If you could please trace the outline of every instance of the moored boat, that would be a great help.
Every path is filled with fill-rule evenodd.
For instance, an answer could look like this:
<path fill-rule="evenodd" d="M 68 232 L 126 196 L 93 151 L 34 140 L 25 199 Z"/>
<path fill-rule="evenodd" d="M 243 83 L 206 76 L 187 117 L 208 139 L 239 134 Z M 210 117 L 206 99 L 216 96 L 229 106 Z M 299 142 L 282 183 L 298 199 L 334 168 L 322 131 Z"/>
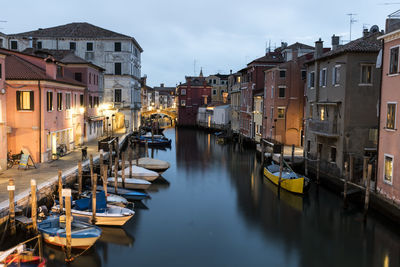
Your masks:
<path fill-rule="evenodd" d="M 128 189 L 140 189 L 144 190 L 148 189 L 151 185 L 152 184 L 148 181 L 141 179 L 129 178 L 125 178 L 125 188 Z M 109 177 L 107 181 L 109 186 L 113 186 L 115 181 L 115 178 L 113 177 Z M 122 183 L 122 179 L 123 178 L 119 177 L 117 179 L 117 186 L 122 188 L 123 187 Z"/>
<path fill-rule="evenodd" d="M 149 196 L 150 195 L 144 192 L 140 192 L 135 190 L 131 190 L 122 188 L 118 188 L 117 193 L 126 199 L 130 201 L 136 201 L 151 197 Z M 107 192 L 111 192 L 111 193 L 115 194 L 115 188 L 111 186 L 107 186 Z M 98 186 L 96 187 L 100 190 L 104 190 L 102 186 Z"/>
<path fill-rule="evenodd" d="M 280 175 L 279 165 L 277 165 L 273 163 L 264 168 L 264 176 L 270 180 L 270 181 L 276 185 L 279 185 L 279 180 L 281 180 L 280 184 L 282 188 L 290 192 L 300 194 L 304 194 L 307 190 L 310 184 L 310 182 L 308 178 L 299 175 L 287 167 L 284 167 L 282 171 L 281 179 L 279 179 Z"/>
<path fill-rule="evenodd" d="M 141 167 L 145 168 L 149 170 L 157 172 L 160 174 L 170 168 L 170 164 L 166 161 L 160 160 L 147 157 L 142 157 L 144 158 L 139 158 L 138 162 L 138 166 Z"/>
<path fill-rule="evenodd" d="M 85 249 L 90 247 L 99 239 L 101 234 L 101 230 L 99 227 L 80 221 L 74 218 L 71 223 L 71 244 L 72 248 Z M 53 215 L 38 223 L 38 229 L 42 234 L 45 242 L 50 243 L 50 244 L 63 247 L 66 246 L 65 216 L 55 216 Z"/>
<path fill-rule="evenodd" d="M 150 182 L 153 181 L 159 177 L 159 175 L 157 172 L 141 167 L 134 165 L 132 165 L 132 176 L 133 178 L 142 179 Z M 124 169 L 125 177 L 128 177 L 130 172 L 129 171 L 129 165 L 125 170 Z M 119 172 L 118 170 L 118 175 L 122 175 L 122 170 L 120 170 Z"/>
<path fill-rule="evenodd" d="M 26 242 L 30 242 L 34 239 L 41 237 L 37 236 L 33 238 L 23 242 L 5 251 L 0 251 L 0 266 L 17 266 L 22 267 L 27 266 L 31 267 L 32 266 L 42 267 L 46 266 L 46 261 L 41 255 L 35 256 L 32 250 L 26 248 Z"/>
<path fill-rule="evenodd" d="M 120 195 L 116 195 L 108 192 L 107 190 L 107 204 L 121 206 L 125 207 L 126 206 L 129 204 L 129 201 L 124 197 Z M 83 197 L 90 198 L 91 196 L 91 192 L 85 191 L 87 192 L 83 192 L 81 196 Z M 103 191 L 103 188 L 98 188 L 98 191 Z"/>

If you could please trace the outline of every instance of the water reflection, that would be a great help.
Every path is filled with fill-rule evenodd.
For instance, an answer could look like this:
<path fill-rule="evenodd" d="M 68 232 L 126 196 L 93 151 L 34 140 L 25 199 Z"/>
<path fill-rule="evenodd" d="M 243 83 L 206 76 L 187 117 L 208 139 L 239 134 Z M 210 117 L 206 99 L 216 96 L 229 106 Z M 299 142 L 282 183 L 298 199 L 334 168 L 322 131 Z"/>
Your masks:
<path fill-rule="evenodd" d="M 46 261 L 46 266 L 67 266 L 65 259 L 65 255 L 64 251 L 60 248 L 45 244 L 44 249 L 44 254 L 46 258 L 47 262 Z M 73 262 L 69 263 L 68 266 L 86 267 L 91 266 L 101 266 L 101 260 L 98 254 L 94 248 L 92 248 L 82 255 L 75 258 Z M 79 253 L 79 251 L 75 251 L 75 255 Z"/>

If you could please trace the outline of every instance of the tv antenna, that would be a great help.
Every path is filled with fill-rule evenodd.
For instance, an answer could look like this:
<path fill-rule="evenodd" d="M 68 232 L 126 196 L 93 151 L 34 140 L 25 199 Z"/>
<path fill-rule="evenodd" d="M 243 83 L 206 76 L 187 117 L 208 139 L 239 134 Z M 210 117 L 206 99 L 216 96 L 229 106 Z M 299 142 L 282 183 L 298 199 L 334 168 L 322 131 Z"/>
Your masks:
<path fill-rule="evenodd" d="M 353 17 L 357 15 L 358 14 L 353 13 L 348 13 L 347 16 L 348 14 L 350 21 L 349 19 L 350 29 L 350 35 L 349 33 L 350 37 L 350 42 L 351 40 L 352 28 L 352 24 L 353 24 L 358 21 Z"/>
<path fill-rule="evenodd" d="M 7 23 L 7 21 L 5 20 L 0 20 L 0 23 Z M 4 29 L 5 28 L 0 28 L 0 29 Z"/>

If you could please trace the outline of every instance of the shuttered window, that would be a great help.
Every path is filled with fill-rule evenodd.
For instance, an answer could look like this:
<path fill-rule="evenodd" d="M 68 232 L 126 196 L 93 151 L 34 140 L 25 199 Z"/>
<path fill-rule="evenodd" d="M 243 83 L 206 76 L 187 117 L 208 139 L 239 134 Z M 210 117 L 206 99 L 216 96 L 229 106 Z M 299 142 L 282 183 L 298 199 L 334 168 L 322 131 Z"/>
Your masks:
<path fill-rule="evenodd" d="M 60 111 L 63 109 L 62 95 L 61 91 L 60 93 L 57 93 L 57 110 Z"/>
<path fill-rule="evenodd" d="M 53 109 L 53 92 L 49 91 L 47 93 L 47 111 L 52 111 Z"/>
<path fill-rule="evenodd" d="M 17 105 L 17 110 L 34 110 L 34 92 L 32 91 L 16 91 Z"/>

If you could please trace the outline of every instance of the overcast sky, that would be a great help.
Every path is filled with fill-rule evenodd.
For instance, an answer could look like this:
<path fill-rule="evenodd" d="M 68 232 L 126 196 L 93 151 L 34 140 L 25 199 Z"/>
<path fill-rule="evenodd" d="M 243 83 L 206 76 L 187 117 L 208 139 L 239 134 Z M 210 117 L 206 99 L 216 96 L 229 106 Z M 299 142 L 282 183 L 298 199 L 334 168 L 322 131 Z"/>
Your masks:
<path fill-rule="evenodd" d="M 312 0 L 299 1 L 295 0 L 278 1 L 260 0 L 204 0 L 200 1 L 180 0 L 145 0 L 141 1 L 129 0 L 114 0 L 110 1 L 94 0 L 70 0 L 66 1 L 48 0 L 21 0 L 0 5 L 0 19 L 8 22 L 0 22 L 0 31 L 6 33 L 17 33 L 42 28 L 56 26 L 72 22 L 87 22 L 114 31 L 135 37 L 144 50 L 142 57 L 142 75 L 147 74 L 149 86 L 158 86 L 161 82 L 168 86 L 174 86 L 187 75 L 198 74 L 202 66 L 204 75 L 218 73 L 228 73 L 232 69 L 235 73 L 253 59 L 264 55 L 267 44 L 270 42 L 272 47 L 279 46 L 282 40 L 290 45 L 296 41 L 311 45 L 321 36 L 325 46 L 330 46 L 330 38 L 333 34 L 340 35 L 343 40 L 349 41 L 349 13 L 355 13 L 356 22 L 352 25 L 352 39 L 360 37 L 363 27 L 370 27 L 376 23 L 382 30 L 388 14 L 400 9 L 400 2 L 385 0 L 352 0 L 338 0 L 334 1 Z"/>

